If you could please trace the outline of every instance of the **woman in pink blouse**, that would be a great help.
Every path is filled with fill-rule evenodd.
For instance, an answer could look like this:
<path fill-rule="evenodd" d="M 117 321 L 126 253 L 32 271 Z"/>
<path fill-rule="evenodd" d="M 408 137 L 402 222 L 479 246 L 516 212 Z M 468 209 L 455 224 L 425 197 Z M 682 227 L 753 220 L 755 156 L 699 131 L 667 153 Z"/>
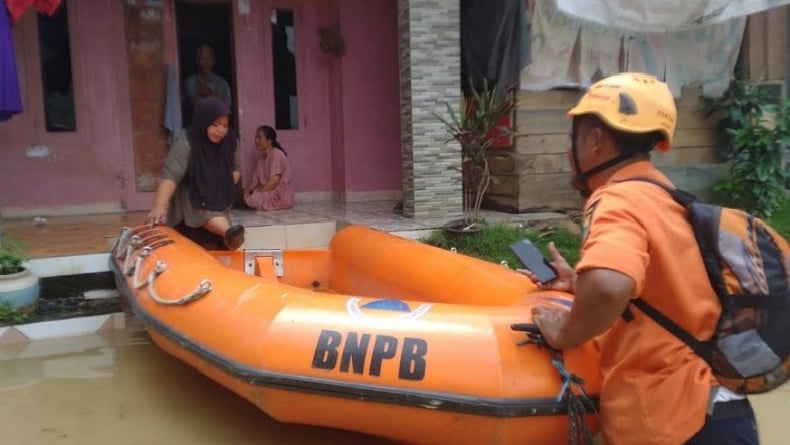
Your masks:
<path fill-rule="evenodd" d="M 291 182 L 291 171 L 285 152 L 278 141 L 275 130 L 269 126 L 262 126 L 257 129 L 255 138 L 256 148 L 262 155 L 257 161 L 251 180 L 244 191 L 244 199 L 248 207 L 259 210 L 272 210 L 290 208 L 294 205 L 294 194 Z"/>

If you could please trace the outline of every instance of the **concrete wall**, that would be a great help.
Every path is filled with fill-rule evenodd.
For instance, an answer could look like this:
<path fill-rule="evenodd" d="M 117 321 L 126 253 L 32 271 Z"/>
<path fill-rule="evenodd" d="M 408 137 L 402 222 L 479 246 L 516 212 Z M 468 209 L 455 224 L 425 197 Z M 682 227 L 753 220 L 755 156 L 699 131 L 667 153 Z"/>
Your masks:
<path fill-rule="evenodd" d="M 461 153 L 458 144 L 446 144 L 447 135 L 441 122 L 433 116 L 434 112 L 444 113 L 444 102 L 457 106 L 460 100 L 460 4 L 458 0 L 398 0 L 400 55 L 401 112 L 404 215 L 414 217 L 454 217 L 462 214 L 462 200 L 460 174 Z"/>

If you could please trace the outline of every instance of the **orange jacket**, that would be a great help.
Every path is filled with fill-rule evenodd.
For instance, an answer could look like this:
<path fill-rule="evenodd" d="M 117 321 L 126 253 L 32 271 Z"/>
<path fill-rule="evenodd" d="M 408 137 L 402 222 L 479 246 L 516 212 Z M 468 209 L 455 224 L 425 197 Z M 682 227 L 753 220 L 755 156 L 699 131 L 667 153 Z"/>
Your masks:
<path fill-rule="evenodd" d="M 628 275 L 636 284 L 635 296 L 640 296 L 699 339 L 709 339 L 714 332 L 720 311 L 718 300 L 709 283 L 704 265 L 685 212 L 664 190 L 652 184 L 641 182 L 616 182 L 631 177 L 644 176 L 672 183 L 648 161 L 637 161 L 618 170 L 607 184 L 595 190 L 585 206 L 585 237 L 577 273 L 596 268 L 606 268 Z M 708 365 L 681 341 L 633 306 L 628 306 L 635 317 L 630 323 L 620 318 L 600 340 L 603 378 L 601 409 L 603 432 L 608 445 L 638 444 L 643 445 L 663 445 L 682 444 L 692 437 L 704 424 L 711 384 L 715 381 Z"/>

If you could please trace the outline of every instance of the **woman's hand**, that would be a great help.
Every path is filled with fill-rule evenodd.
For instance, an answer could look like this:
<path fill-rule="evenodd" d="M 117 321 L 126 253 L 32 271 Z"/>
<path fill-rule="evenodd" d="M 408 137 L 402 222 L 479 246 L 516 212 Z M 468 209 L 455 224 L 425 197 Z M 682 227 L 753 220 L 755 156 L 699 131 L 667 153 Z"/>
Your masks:
<path fill-rule="evenodd" d="M 167 208 L 163 206 L 156 206 L 147 214 L 147 224 L 152 225 L 161 225 L 165 224 L 166 220 L 167 212 Z"/>
<path fill-rule="evenodd" d="M 533 281 L 540 289 L 551 290 L 566 292 L 573 292 L 574 282 L 576 275 L 574 270 L 556 248 L 554 242 L 549 242 L 548 249 L 551 255 L 551 259 L 550 263 L 557 273 L 557 278 L 549 282 L 541 284 L 534 275 L 529 270 L 523 269 L 517 269 L 517 272 L 522 273 Z"/>
<path fill-rule="evenodd" d="M 153 207 L 147 216 L 147 224 L 152 225 L 162 225 L 166 224 L 167 211 L 170 199 L 175 192 L 177 186 L 175 182 L 169 179 L 162 179 L 158 184 L 155 194 Z"/>

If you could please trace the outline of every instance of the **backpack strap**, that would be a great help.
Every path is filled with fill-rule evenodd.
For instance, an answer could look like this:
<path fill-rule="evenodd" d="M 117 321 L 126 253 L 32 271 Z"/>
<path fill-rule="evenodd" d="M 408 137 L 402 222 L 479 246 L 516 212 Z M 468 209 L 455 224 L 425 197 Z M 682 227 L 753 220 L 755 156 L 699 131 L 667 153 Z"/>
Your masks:
<path fill-rule="evenodd" d="M 646 301 L 642 297 L 631 300 L 631 303 L 638 308 L 645 314 L 692 349 L 695 353 L 701 357 L 708 363 L 712 362 L 713 349 L 709 343 L 698 340 L 687 331 Z M 663 189 L 679 204 L 685 208 L 689 208 L 694 203 L 699 200 L 692 194 L 670 186 L 660 181 L 647 177 L 639 176 L 617 181 L 618 182 L 639 181 L 653 184 Z M 633 315 L 628 307 L 627 307 L 623 315 L 624 320 L 629 322 L 633 320 Z"/>
<path fill-rule="evenodd" d="M 663 189 L 677 202 L 684 207 L 689 207 L 690 205 L 698 200 L 695 195 L 690 193 L 670 186 L 660 181 L 647 177 L 638 176 L 636 177 L 629 178 L 615 182 L 622 182 L 637 181 L 651 183 Z"/>
<path fill-rule="evenodd" d="M 695 353 L 704 359 L 707 363 L 711 363 L 713 354 L 712 348 L 710 344 L 697 339 L 654 307 L 641 298 L 636 298 L 631 301 L 632 304 L 640 309 L 644 313 L 691 348 Z"/>

